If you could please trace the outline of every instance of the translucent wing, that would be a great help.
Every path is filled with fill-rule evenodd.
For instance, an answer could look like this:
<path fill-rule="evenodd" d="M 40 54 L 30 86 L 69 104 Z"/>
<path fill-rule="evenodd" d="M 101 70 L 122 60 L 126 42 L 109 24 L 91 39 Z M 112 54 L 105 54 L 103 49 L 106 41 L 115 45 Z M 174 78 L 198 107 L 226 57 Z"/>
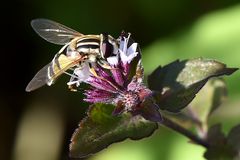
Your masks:
<path fill-rule="evenodd" d="M 56 44 L 63 45 L 71 41 L 71 39 L 72 39 L 78 36 L 82 36 L 83 34 L 80 33 L 59 23 L 46 19 L 36 19 L 31 21 L 31 25 L 37 34 L 47 41 Z"/>
<path fill-rule="evenodd" d="M 29 92 L 41 87 L 45 85 L 46 84 L 50 86 L 52 84 L 53 84 L 56 79 L 63 73 L 67 70 L 72 67 L 76 64 L 76 62 L 72 60 L 65 56 L 66 55 L 61 54 L 56 60 L 56 62 L 54 62 L 54 61 L 45 66 L 39 71 L 37 73 L 29 83 L 26 88 L 26 91 Z"/>
<path fill-rule="evenodd" d="M 47 74 L 48 74 L 48 69 L 50 65 L 51 67 L 51 63 L 49 63 L 49 64 L 45 66 L 38 72 L 37 73 L 31 81 L 30 81 L 25 90 L 28 92 L 29 92 L 36 89 L 41 87 L 48 83 L 49 81 Z"/>

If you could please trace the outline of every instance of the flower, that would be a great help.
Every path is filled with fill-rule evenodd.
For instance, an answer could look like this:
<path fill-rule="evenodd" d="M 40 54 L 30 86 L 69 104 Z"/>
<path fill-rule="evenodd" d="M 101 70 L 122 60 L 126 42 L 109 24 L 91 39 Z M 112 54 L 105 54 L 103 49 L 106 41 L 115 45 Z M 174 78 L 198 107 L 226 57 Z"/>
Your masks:
<path fill-rule="evenodd" d="M 81 68 L 78 67 L 74 69 L 73 74 L 71 76 L 70 81 L 66 84 L 69 86 L 76 85 L 76 87 L 79 87 L 81 82 L 84 82 L 88 80 L 86 79 L 89 79 L 92 74 L 91 74 L 89 70 L 90 70 L 89 65 L 85 64 L 84 62 L 81 67 Z"/>
<path fill-rule="evenodd" d="M 136 115 L 140 114 L 146 119 L 154 121 L 161 121 L 161 117 L 158 111 L 158 106 L 154 102 L 152 95 L 152 91 L 145 86 L 143 82 L 143 67 L 141 61 L 141 52 L 139 47 L 137 43 L 133 41 L 130 34 L 125 34 L 124 31 L 118 39 L 119 43 L 119 48 L 117 54 L 112 54 L 113 56 L 107 58 L 106 60 L 112 69 L 105 69 L 98 65 L 95 66 L 95 70 L 98 75 L 88 75 L 87 66 L 83 71 L 87 78 L 81 77 L 82 72 L 77 74 L 75 70 L 75 74 L 80 78 L 70 83 L 82 82 L 83 81 L 91 86 L 90 89 L 86 90 L 85 93 L 86 97 L 84 101 L 92 103 L 101 103 L 112 104 L 116 106 L 112 114 L 114 115 L 118 115 L 124 112 L 129 112 L 133 114 L 131 115 Z"/>

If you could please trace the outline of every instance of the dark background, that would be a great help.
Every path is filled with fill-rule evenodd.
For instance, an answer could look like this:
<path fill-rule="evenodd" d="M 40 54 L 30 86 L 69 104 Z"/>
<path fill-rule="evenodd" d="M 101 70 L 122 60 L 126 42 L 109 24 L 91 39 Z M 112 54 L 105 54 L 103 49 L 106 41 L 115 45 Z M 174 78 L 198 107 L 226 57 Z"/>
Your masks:
<path fill-rule="evenodd" d="M 46 0 L 38 1 L 17 0 L 13 1 L 5 1 L 1 2 L 1 64 L 1 74 L 0 83 L 1 87 L 0 106 L 0 159 L 4 160 L 13 159 L 68 159 L 68 146 L 71 135 L 77 126 L 79 121 L 85 113 L 88 104 L 81 101 L 82 97 L 81 93 L 74 93 L 69 91 L 65 83 L 67 82 L 69 77 L 65 76 L 59 79 L 56 84 L 51 87 L 44 87 L 36 91 L 29 93 L 25 93 L 25 87 L 37 71 L 51 60 L 60 47 L 49 43 L 40 38 L 32 29 L 30 25 L 30 21 L 35 18 L 46 18 L 57 21 L 78 31 L 85 34 L 99 34 L 102 32 L 107 32 L 117 37 L 122 30 L 131 32 L 135 40 L 140 44 L 143 51 L 143 56 L 147 75 L 158 65 L 163 63 L 165 64 L 176 59 L 181 58 L 185 59 L 191 57 L 205 56 L 211 58 L 219 58 L 231 66 L 238 67 L 237 53 L 239 53 L 239 46 L 235 51 L 230 52 L 223 50 L 220 55 L 211 54 L 220 46 L 214 46 L 206 52 L 202 49 L 203 56 L 199 50 L 193 50 L 201 48 L 188 43 L 192 32 L 189 33 L 194 27 L 201 17 L 206 17 L 210 14 L 220 11 L 228 10 L 237 6 L 238 0 L 194 0 L 196 1 L 185 0 L 179 1 L 175 0 L 169 1 L 140 0 L 126 1 L 128 0 L 114 1 L 109 1 L 105 0 L 99 1 L 90 0 L 86 1 L 76 0 Z M 238 79 L 235 75 L 235 79 L 230 79 L 230 95 L 237 98 L 238 87 L 236 87 Z M 159 143 L 159 150 L 161 150 L 163 159 L 172 159 L 164 154 L 167 154 Z M 150 139 L 147 143 L 150 148 L 157 145 Z M 45 156 L 49 153 L 43 151 L 48 145 L 51 156 Z M 231 35 L 236 43 L 235 47 L 240 43 L 233 38 L 240 33 L 239 31 L 236 35 Z M 191 53 L 180 54 L 185 51 L 194 51 Z M 159 155 L 154 152 L 149 152 L 149 154 L 155 154 L 155 158 Z M 215 25 L 216 29 L 222 26 L 216 23 Z M 159 61 L 155 56 L 156 54 L 160 55 Z M 166 135 L 168 131 L 161 133 Z M 165 147 L 170 149 L 171 145 Z"/>

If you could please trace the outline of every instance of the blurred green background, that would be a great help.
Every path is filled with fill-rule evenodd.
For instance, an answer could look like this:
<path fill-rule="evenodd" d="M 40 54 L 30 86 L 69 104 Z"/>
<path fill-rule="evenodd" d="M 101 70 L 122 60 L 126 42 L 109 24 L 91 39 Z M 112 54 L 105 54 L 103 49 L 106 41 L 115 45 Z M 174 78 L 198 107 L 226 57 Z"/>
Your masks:
<path fill-rule="evenodd" d="M 146 75 L 159 65 L 164 65 L 178 59 L 185 59 L 198 57 L 211 58 L 221 61 L 232 67 L 240 67 L 240 4 L 238 0 L 183 0 L 161 1 L 155 0 L 109 1 L 105 0 L 99 1 L 90 0 L 86 1 L 80 0 L 43 0 L 39 1 L 21 0 L 5 1 L 1 3 L 1 36 L 2 40 L 1 69 L 0 124 L 0 160 L 6 160 L 10 159 L 17 160 L 61 160 L 68 159 L 68 145 L 70 141 L 71 135 L 84 115 L 88 105 L 83 102 L 81 93 L 70 92 L 67 88 L 66 83 L 70 77 L 64 76 L 58 80 L 56 84 L 51 87 L 45 87 L 30 93 L 25 93 L 25 87 L 37 71 L 51 60 L 60 47 L 49 43 L 40 38 L 31 28 L 30 21 L 35 18 L 47 18 L 61 23 L 85 34 L 99 34 L 106 31 L 116 38 L 122 30 L 132 33 L 133 38 L 140 44 L 143 55 L 143 61 Z M 151 137 L 138 141 L 127 140 L 123 142 L 112 145 L 105 150 L 89 158 L 91 160 L 155 160 L 159 159 L 168 160 L 203 160 L 202 156 L 204 148 L 188 143 L 187 138 L 161 126 Z M 222 122 L 225 133 L 234 125 L 240 122 L 239 75 L 238 71 L 233 76 L 225 78 L 229 89 L 229 98 L 213 115 L 210 123 Z"/>

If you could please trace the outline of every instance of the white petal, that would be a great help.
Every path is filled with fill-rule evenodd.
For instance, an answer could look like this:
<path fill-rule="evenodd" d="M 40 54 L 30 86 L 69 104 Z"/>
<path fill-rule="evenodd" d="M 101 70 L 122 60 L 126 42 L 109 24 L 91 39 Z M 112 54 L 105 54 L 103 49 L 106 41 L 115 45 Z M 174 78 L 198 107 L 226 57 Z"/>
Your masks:
<path fill-rule="evenodd" d="M 128 35 L 127 39 L 126 37 L 121 37 L 124 39 L 122 40 L 121 38 L 120 45 L 119 49 L 124 52 L 128 51 L 127 50 L 128 41 L 131 35 L 132 34 L 128 34 Z"/>
<path fill-rule="evenodd" d="M 135 54 L 137 49 L 137 45 L 139 45 L 137 43 L 133 43 L 127 50 L 127 54 L 128 56 L 132 54 Z"/>
<path fill-rule="evenodd" d="M 130 47 L 128 48 L 127 49 L 128 43 L 128 41 L 130 37 L 130 35 L 129 33 L 127 38 L 125 37 L 122 38 L 124 39 L 120 41 L 120 45 L 119 50 L 121 60 L 124 64 L 129 63 L 131 62 L 133 58 L 137 56 L 138 52 L 136 52 L 137 48 L 138 43 L 137 45 L 137 43 L 132 43 Z"/>
<path fill-rule="evenodd" d="M 112 66 L 114 66 L 118 65 L 118 56 L 111 56 L 113 57 L 108 57 L 107 59 L 108 63 Z"/>
<path fill-rule="evenodd" d="M 121 51 L 119 51 L 120 53 L 121 60 L 124 64 L 129 63 L 133 60 L 133 58 L 137 56 L 138 52 L 130 53 L 132 54 L 128 55 L 125 53 Z"/>
<path fill-rule="evenodd" d="M 125 41 L 123 40 L 121 40 L 120 43 L 119 50 L 122 50 L 122 52 L 125 44 Z"/>
<path fill-rule="evenodd" d="M 74 70 L 74 74 L 79 78 L 77 79 L 81 82 L 84 81 L 85 82 L 91 75 L 89 65 L 84 63 L 82 67 L 81 68 L 77 68 Z"/>
<path fill-rule="evenodd" d="M 123 37 L 123 40 L 120 41 L 120 45 L 119 49 L 124 52 L 126 52 L 127 48 L 127 38 Z"/>
<path fill-rule="evenodd" d="M 83 67 L 74 69 L 72 77 L 71 76 L 69 83 L 68 81 L 67 85 L 71 85 L 75 84 L 77 87 L 81 85 L 79 84 L 83 82 L 87 82 L 87 80 L 91 78 L 90 76 L 91 74 L 89 70 L 89 66 L 88 65 L 84 65 Z"/>

